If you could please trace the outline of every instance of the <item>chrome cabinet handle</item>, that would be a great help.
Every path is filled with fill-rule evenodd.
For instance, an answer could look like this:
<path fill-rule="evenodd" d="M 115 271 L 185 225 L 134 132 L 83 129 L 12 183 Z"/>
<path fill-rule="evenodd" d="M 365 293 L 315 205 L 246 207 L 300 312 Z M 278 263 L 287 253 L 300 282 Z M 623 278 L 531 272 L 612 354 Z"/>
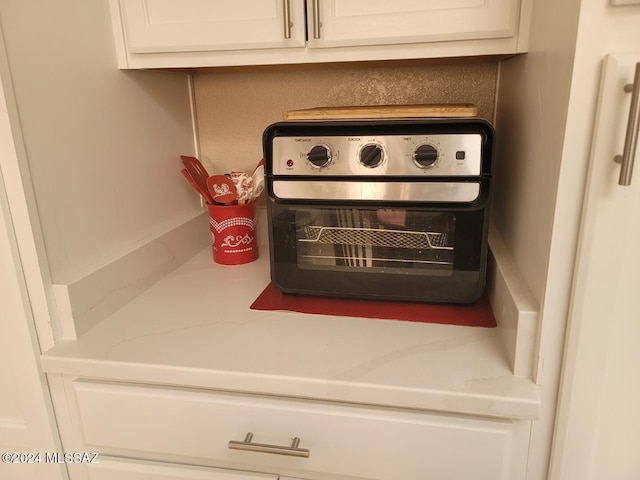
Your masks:
<path fill-rule="evenodd" d="M 616 162 L 621 164 L 621 168 L 619 180 L 619 185 L 624 186 L 629 186 L 631 181 L 638 141 L 638 137 L 640 128 L 640 62 L 636 66 L 633 84 L 625 85 L 624 90 L 632 93 L 631 103 L 624 146 L 623 155 L 617 155 L 614 159 Z"/>
<path fill-rule="evenodd" d="M 292 26 L 290 16 L 290 0 L 283 0 L 284 20 L 284 39 L 291 39 L 291 28 Z"/>
<path fill-rule="evenodd" d="M 321 26 L 320 17 L 320 0 L 313 0 L 313 39 L 320 39 L 320 30 Z"/>
<path fill-rule="evenodd" d="M 299 448 L 300 439 L 297 437 L 293 438 L 291 446 L 284 446 L 256 443 L 252 443 L 253 433 L 250 432 L 246 434 L 244 441 L 237 441 L 233 440 L 229 441 L 228 448 L 237 450 L 276 454 L 299 457 L 308 458 L 310 453 L 310 449 Z"/>

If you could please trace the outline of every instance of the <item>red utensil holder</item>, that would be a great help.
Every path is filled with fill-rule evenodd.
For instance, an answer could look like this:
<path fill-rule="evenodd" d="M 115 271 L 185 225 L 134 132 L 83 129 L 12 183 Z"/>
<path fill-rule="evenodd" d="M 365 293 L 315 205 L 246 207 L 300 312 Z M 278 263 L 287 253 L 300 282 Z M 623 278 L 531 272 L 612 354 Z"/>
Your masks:
<path fill-rule="evenodd" d="M 237 265 L 252 262 L 258 258 L 258 249 L 255 214 L 255 201 L 241 205 L 215 205 L 207 204 L 210 218 L 210 226 L 213 242 L 212 246 L 214 263 L 226 265 Z"/>

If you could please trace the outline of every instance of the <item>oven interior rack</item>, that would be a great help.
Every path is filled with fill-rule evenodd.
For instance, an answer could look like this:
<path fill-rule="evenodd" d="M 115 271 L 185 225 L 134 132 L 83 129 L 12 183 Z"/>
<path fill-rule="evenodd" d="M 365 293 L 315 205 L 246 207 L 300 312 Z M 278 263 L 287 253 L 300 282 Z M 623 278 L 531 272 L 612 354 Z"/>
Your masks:
<path fill-rule="evenodd" d="M 304 228 L 305 237 L 298 241 L 326 244 L 364 245 L 391 248 L 426 249 L 453 250 L 452 246 L 447 245 L 448 234 L 444 233 L 411 231 L 373 228 L 353 227 L 332 227 L 309 225 Z"/>

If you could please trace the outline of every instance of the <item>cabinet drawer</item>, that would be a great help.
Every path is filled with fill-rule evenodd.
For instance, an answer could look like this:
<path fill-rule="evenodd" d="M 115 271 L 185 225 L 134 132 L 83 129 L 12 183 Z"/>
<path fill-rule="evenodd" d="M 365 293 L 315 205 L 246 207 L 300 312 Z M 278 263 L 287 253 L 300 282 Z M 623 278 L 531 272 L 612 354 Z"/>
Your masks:
<path fill-rule="evenodd" d="M 202 467 L 135 460 L 104 457 L 98 463 L 89 465 L 89 480 L 214 480 L 278 480 L 277 476 L 273 475 L 239 471 L 226 470 Z"/>
<path fill-rule="evenodd" d="M 517 434 L 525 422 L 503 421 L 310 401 L 172 388 L 118 384 L 76 380 L 74 386 L 84 441 L 88 448 L 125 452 L 127 456 L 167 455 L 185 457 L 185 462 L 201 462 L 225 467 L 278 473 L 291 476 L 312 477 L 316 474 L 338 474 L 388 480 L 428 478 L 518 479 L 523 449 L 513 445 L 527 435 Z M 229 440 L 243 441 L 247 432 L 253 432 L 253 443 L 290 446 L 294 436 L 300 439 L 299 447 L 310 451 L 308 458 L 229 449 Z"/>

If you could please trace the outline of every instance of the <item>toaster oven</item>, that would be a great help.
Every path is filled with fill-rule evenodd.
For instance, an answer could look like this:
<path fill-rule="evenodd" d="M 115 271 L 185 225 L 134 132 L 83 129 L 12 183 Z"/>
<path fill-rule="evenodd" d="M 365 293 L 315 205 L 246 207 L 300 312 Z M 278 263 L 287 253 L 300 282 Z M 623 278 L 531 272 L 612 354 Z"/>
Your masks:
<path fill-rule="evenodd" d="M 290 121 L 273 124 L 265 130 L 263 140 L 270 253 L 271 281 L 282 293 L 426 302 L 472 303 L 483 294 L 485 283 L 494 130 L 487 121 L 477 118 L 435 119 L 349 121 Z"/>

